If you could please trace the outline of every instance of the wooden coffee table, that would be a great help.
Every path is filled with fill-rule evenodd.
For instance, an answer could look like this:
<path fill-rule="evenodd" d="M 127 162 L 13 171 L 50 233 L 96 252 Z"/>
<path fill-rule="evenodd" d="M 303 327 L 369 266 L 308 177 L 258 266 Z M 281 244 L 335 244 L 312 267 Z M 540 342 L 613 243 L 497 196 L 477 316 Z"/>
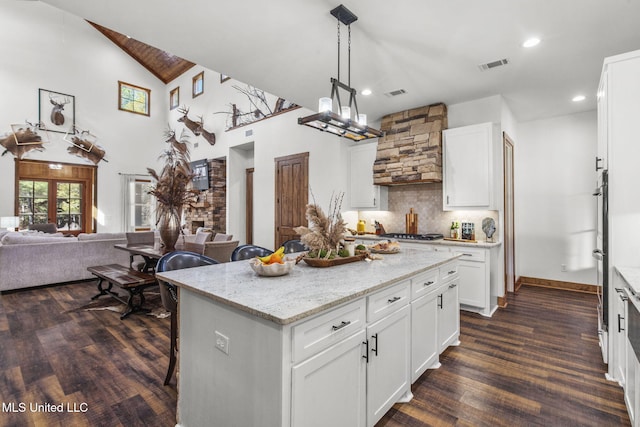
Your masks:
<path fill-rule="evenodd" d="M 158 283 L 154 275 L 134 270 L 119 264 L 108 264 L 110 265 L 95 266 L 89 267 L 86 269 L 98 278 L 98 294 L 91 298 L 93 300 L 103 295 L 109 295 L 127 305 L 125 312 L 119 317 L 122 319 L 126 318 L 129 314 L 136 312 L 148 312 L 148 309 L 143 308 L 145 301 L 143 292 L 147 288 Z M 111 290 L 114 284 L 119 287 L 128 292 L 128 298 L 126 301 L 117 293 Z M 104 289 L 103 284 L 104 280 L 108 283 L 108 287 Z"/>

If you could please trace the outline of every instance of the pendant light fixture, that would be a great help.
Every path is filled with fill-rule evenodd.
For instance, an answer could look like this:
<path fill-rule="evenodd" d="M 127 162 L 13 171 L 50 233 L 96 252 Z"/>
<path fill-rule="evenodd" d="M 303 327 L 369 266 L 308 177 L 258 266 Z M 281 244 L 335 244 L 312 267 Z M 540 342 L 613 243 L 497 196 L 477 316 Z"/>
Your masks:
<path fill-rule="evenodd" d="M 381 131 L 368 127 L 366 121 L 366 114 L 359 114 L 356 98 L 357 91 L 351 87 L 350 77 L 351 31 L 350 25 L 359 18 L 355 15 L 341 4 L 329 12 L 337 19 L 338 39 L 338 71 L 337 78 L 331 78 L 330 81 L 332 86 L 331 97 L 324 97 L 319 99 L 319 112 L 299 119 L 298 124 L 308 126 L 356 141 L 384 136 Z M 340 27 L 341 23 L 347 27 L 348 31 L 348 77 L 347 84 L 340 81 Z M 343 105 L 339 94 L 341 90 L 349 94 L 349 103 Z M 334 99 L 337 104 L 337 108 L 334 112 L 333 105 Z"/>

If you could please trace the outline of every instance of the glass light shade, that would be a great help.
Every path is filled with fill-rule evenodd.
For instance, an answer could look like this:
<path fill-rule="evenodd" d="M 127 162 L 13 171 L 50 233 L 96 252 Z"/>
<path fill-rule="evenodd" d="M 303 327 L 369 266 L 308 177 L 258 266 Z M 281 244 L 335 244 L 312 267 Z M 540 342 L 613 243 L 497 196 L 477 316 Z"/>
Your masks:
<path fill-rule="evenodd" d="M 19 226 L 19 217 L 15 216 L 12 216 L 8 217 L 0 217 L 0 228 L 4 228 L 12 231 Z"/>
<path fill-rule="evenodd" d="M 318 113 L 319 112 L 333 111 L 332 110 L 332 99 L 327 97 L 323 97 L 319 99 Z"/>
<path fill-rule="evenodd" d="M 351 108 L 348 106 L 342 106 L 341 109 L 341 114 L 342 118 L 346 119 L 350 119 L 351 117 Z"/>
<path fill-rule="evenodd" d="M 365 114 L 358 114 L 357 121 L 360 125 L 365 126 L 367 125 L 367 115 Z"/>

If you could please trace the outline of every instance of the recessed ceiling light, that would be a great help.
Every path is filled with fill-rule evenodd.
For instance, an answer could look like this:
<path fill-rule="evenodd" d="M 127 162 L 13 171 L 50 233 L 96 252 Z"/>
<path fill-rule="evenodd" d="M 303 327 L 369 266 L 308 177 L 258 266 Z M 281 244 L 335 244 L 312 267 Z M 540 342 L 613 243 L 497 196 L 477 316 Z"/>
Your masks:
<path fill-rule="evenodd" d="M 533 47 L 539 44 L 541 39 L 533 37 L 526 40 L 522 45 L 523 47 L 528 48 Z"/>
<path fill-rule="evenodd" d="M 583 95 L 578 95 L 572 98 L 573 103 L 574 102 L 580 102 L 585 100 L 587 98 Z"/>
<path fill-rule="evenodd" d="M 372 93 L 371 89 L 366 89 L 362 90 L 361 94 L 364 96 L 368 96 L 372 94 Z"/>

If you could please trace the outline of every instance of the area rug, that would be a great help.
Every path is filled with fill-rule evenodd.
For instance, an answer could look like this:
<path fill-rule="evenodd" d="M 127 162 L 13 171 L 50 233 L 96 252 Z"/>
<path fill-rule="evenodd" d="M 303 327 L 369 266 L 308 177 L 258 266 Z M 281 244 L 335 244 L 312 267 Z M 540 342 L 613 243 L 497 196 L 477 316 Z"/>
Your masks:
<path fill-rule="evenodd" d="M 122 314 L 126 310 L 126 305 L 107 295 L 106 295 L 81 305 L 81 306 L 64 311 L 63 313 L 68 313 L 82 311 L 111 311 Z M 145 292 L 145 301 L 144 308 L 151 310 L 146 315 L 152 316 L 158 318 L 164 318 L 168 317 L 172 314 L 165 310 L 161 302 L 160 292 Z M 119 294 L 124 297 L 124 292 Z"/>

